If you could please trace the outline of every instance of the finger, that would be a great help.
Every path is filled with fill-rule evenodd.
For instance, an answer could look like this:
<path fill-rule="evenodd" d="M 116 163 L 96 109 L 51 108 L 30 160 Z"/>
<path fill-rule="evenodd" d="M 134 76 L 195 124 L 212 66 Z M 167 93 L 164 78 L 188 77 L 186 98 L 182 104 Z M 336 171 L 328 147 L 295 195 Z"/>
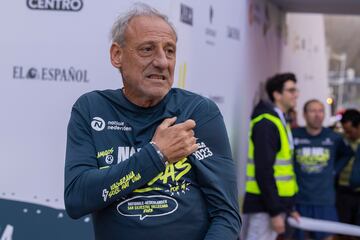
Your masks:
<path fill-rule="evenodd" d="M 177 117 L 176 116 L 171 118 L 167 118 L 159 125 L 165 128 L 167 128 L 173 125 L 176 121 Z"/>
<path fill-rule="evenodd" d="M 198 144 L 194 143 L 196 144 L 191 145 L 189 152 L 189 155 L 195 152 L 195 150 L 196 152 L 198 148 Z"/>
<path fill-rule="evenodd" d="M 185 129 L 191 129 L 195 128 L 196 124 L 194 120 L 190 119 L 189 119 L 184 122 L 180 124 L 179 125 Z"/>

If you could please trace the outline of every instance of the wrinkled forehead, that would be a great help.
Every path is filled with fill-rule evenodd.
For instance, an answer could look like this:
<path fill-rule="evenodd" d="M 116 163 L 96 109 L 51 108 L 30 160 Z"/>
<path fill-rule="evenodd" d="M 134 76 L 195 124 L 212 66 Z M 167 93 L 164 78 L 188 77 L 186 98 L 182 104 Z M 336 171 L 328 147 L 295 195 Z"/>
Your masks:
<path fill-rule="evenodd" d="M 157 16 L 153 16 L 149 15 L 150 16 L 137 16 L 131 19 L 127 25 L 125 32 L 125 40 L 133 40 L 134 37 L 140 40 L 146 36 L 152 36 L 152 35 L 160 37 L 165 37 L 170 39 L 176 43 L 176 34 L 173 28 L 163 19 Z"/>

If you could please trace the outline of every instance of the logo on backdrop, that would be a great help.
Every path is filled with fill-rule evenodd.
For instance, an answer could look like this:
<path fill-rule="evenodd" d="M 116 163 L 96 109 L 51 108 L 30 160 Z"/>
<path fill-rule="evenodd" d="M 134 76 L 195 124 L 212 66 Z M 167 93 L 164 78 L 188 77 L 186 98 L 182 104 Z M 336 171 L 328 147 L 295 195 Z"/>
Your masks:
<path fill-rule="evenodd" d="M 81 10 L 83 6 L 83 1 L 81 0 L 27 0 L 27 7 L 33 10 L 42 10 L 61 11 L 71 11 L 76 12 Z"/>
<path fill-rule="evenodd" d="M 208 28 L 205 28 L 205 34 L 208 38 L 206 40 L 206 44 L 211 45 L 215 45 L 215 39 L 217 34 L 216 30 L 210 27 L 206 27 Z M 212 24 L 214 20 L 214 16 L 215 12 L 213 7 L 210 4 L 209 11 L 209 21 L 210 25 Z"/>
<path fill-rule="evenodd" d="M 85 83 L 89 83 L 88 74 L 87 70 L 81 69 L 77 69 L 73 67 L 66 68 L 48 67 L 31 67 L 17 66 L 13 66 L 13 79 L 28 80 L 37 80 L 57 82 Z"/>
<path fill-rule="evenodd" d="M 257 0 L 252 0 L 249 2 L 248 15 L 249 24 L 252 25 L 255 23 L 260 26 L 262 27 L 262 32 L 263 36 L 266 36 L 267 32 L 270 30 L 271 24 L 270 10 L 268 4 L 261 2 Z"/>
<path fill-rule="evenodd" d="M 229 39 L 238 40 L 239 42 L 240 38 L 240 30 L 237 28 L 228 26 L 227 29 L 227 36 Z"/>
<path fill-rule="evenodd" d="M 214 15 L 214 11 L 212 6 L 210 6 L 209 11 L 209 20 L 212 25 L 212 23 Z"/>
<path fill-rule="evenodd" d="M 193 24 L 193 9 L 190 7 L 186 5 L 182 4 L 181 4 L 180 21 L 184 23 L 192 26 Z"/>

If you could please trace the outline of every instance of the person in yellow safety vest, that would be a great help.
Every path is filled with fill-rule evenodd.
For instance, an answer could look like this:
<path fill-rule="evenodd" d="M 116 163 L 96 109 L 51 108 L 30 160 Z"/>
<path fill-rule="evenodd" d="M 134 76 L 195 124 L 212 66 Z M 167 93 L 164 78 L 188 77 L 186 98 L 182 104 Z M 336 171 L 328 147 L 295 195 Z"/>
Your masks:
<path fill-rule="evenodd" d="M 246 176 L 246 193 L 243 207 L 244 221 L 242 239 L 247 240 L 274 240 L 280 234 L 285 234 L 285 217 L 288 213 L 298 219 L 299 215 L 294 209 L 294 197 L 297 191 L 297 185 L 293 167 L 293 142 L 291 133 L 287 118 L 287 112 L 296 106 L 296 101 L 298 97 L 298 90 L 296 86 L 297 81 L 295 75 L 291 73 L 278 74 L 268 79 L 266 83 L 266 89 L 270 102 L 262 100 L 255 106 L 250 122 L 249 137 L 249 143 Z"/>

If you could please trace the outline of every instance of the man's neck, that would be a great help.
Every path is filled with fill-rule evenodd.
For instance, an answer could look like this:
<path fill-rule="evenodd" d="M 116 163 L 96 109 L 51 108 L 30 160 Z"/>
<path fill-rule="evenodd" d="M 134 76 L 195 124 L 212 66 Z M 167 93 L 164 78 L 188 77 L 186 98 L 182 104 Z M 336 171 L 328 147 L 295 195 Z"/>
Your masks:
<path fill-rule="evenodd" d="M 288 109 L 287 109 L 281 104 L 276 102 L 274 103 L 275 107 L 276 107 L 278 108 L 282 111 L 280 112 L 287 113 Z"/>
<path fill-rule="evenodd" d="M 142 97 L 137 97 L 125 90 L 125 88 L 123 88 L 123 93 L 126 98 L 131 102 L 136 105 L 140 107 L 147 108 L 157 105 L 162 99 L 163 98 L 155 99 L 150 99 Z"/>
<path fill-rule="evenodd" d="M 322 130 L 322 126 L 321 128 L 312 128 L 308 126 L 306 126 L 306 129 L 307 133 L 311 135 L 311 136 L 315 136 L 320 134 Z"/>

